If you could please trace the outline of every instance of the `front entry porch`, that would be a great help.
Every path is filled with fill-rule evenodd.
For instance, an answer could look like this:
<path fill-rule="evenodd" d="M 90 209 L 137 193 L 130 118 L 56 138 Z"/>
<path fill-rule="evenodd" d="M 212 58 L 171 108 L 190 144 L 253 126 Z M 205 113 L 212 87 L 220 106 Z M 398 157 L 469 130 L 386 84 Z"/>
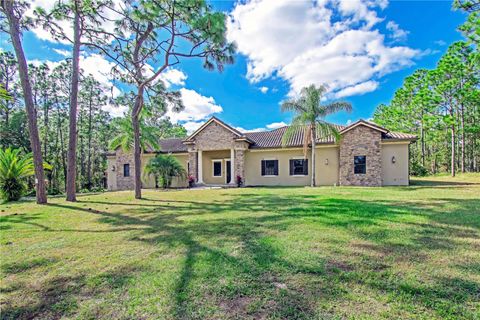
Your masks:
<path fill-rule="evenodd" d="M 218 186 L 223 185 L 234 184 L 234 181 L 232 171 L 234 160 L 234 149 L 230 150 L 213 150 L 207 151 L 199 150 L 197 151 L 198 171 L 198 178 L 197 182 L 200 184 L 210 185 L 214 185 Z"/>

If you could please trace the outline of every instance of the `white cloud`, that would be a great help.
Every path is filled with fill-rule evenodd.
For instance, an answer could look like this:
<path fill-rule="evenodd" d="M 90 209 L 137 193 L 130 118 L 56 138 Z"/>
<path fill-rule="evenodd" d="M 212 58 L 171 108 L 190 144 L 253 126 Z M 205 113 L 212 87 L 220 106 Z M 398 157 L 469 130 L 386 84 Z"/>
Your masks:
<path fill-rule="evenodd" d="M 217 105 L 213 97 L 206 97 L 191 89 L 182 88 L 178 91 L 180 91 L 183 103 L 185 105 L 185 109 L 181 112 L 177 113 L 170 111 L 166 114 L 170 119 L 174 123 L 180 122 L 184 122 L 191 128 L 195 126 L 193 123 L 201 122 L 205 120 L 214 114 L 221 113 L 224 109 L 219 105 Z"/>
<path fill-rule="evenodd" d="M 189 121 L 182 124 L 182 126 L 186 129 L 188 134 L 190 134 L 197 130 L 204 122 L 200 121 Z"/>
<path fill-rule="evenodd" d="M 71 56 L 71 52 L 67 50 L 59 49 L 53 49 L 53 51 L 60 55 L 64 57 L 69 57 Z"/>
<path fill-rule="evenodd" d="M 35 17 L 34 10 L 39 7 L 43 9 L 48 12 L 53 8 L 56 2 L 55 0 L 29 0 L 29 4 L 30 6 L 25 13 L 26 16 L 31 17 Z M 115 19 L 117 19 L 121 16 L 113 10 L 103 8 L 101 13 L 104 18 L 105 16 L 105 21 L 102 21 L 101 26 L 104 30 L 109 32 L 113 32 L 115 28 Z M 70 45 L 71 43 L 65 40 L 55 40 L 51 33 L 40 25 L 32 28 L 31 30 L 39 39 L 57 43 L 61 43 Z M 73 26 L 71 21 L 64 20 L 56 21 L 56 22 L 63 31 L 68 38 L 73 39 Z M 116 10 L 119 10 L 121 1 L 119 0 L 113 0 L 113 4 Z"/>
<path fill-rule="evenodd" d="M 181 71 L 177 69 L 173 69 L 171 68 L 161 73 L 159 77 L 165 84 L 167 88 L 171 87 L 173 85 L 181 85 L 181 86 L 185 85 L 185 80 L 187 79 L 187 75 Z"/>
<path fill-rule="evenodd" d="M 385 36 L 373 27 L 383 19 L 378 17 L 377 10 L 386 8 L 388 1 L 335 0 L 301 1 L 280 0 L 274 1 L 252 0 L 245 2 L 238 2 L 230 15 L 228 26 L 228 39 L 237 43 L 239 52 L 248 57 L 247 78 L 254 83 L 266 78 L 278 76 L 289 82 L 292 95 L 297 94 L 305 85 L 327 83 L 332 93 L 369 81 L 376 81 L 382 76 L 412 64 L 412 59 L 419 55 L 420 51 L 403 46 L 390 46 L 385 44 Z M 355 90 L 350 92 L 356 94 Z"/>
<path fill-rule="evenodd" d="M 90 75 L 94 78 L 105 88 L 104 93 L 109 97 L 115 97 L 119 96 L 121 92 L 114 84 L 109 74 L 112 68 L 115 64 L 105 59 L 100 54 L 93 54 L 89 55 L 80 55 L 80 67 L 83 71 L 84 75 Z M 110 104 L 107 104 L 101 108 L 113 117 L 118 117 L 123 116 L 124 112 L 129 108 L 125 107 L 121 108 Z M 51 70 L 60 65 L 61 61 L 56 62 L 48 60 L 41 60 L 35 59 L 28 62 L 38 67 L 41 63 L 46 63 Z"/>
<path fill-rule="evenodd" d="M 447 43 L 443 40 L 438 40 L 433 42 L 435 43 L 435 44 L 439 46 L 445 46 Z"/>
<path fill-rule="evenodd" d="M 378 86 L 378 82 L 374 81 L 367 81 L 353 86 L 347 87 L 335 93 L 335 98 L 341 98 L 349 96 L 365 94 L 366 93 L 374 91 Z"/>
<path fill-rule="evenodd" d="M 266 93 L 268 92 L 269 88 L 265 86 L 263 86 L 259 88 L 260 91 L 265 94 Z"/>
<path fill-rule="evenodd" d="M 262 128 L 246 129 L 242 127 L 235 127 L 235 129 L 243 133 L 251 132 L 255 132 L 266 131 L 264 130 L 266 129 Z"/>
<path fill-rule="evenodd" d="M 389 21 L 386 26 L 387 30 L 388 30 L 392 32 L 391 37 L 396 41 L 404 41 L 406 40 L 409 33 L 409 31 L 406 31 L 400 28 L 398 24 L 393 21 Z"/>
<path fill-rule="evenodd" d="M 268 124 L 266 126 L 267 129 L 272 130 L 277 129 L 288 125 L 286 123 L 282 121 L 283 122 L 276 122 Z"/>
<path fill-rule="evenodd" d="M 282 121 L 283 122 L 276 122 L 268 124 L 264 127 L 262 128 L 246 129 L 242 127 L 236 127 L 234 128 L 243 133 L 250 132 L 256 132 L 272 130 L 277 129 L 288 125 L 286 123 Z"/>

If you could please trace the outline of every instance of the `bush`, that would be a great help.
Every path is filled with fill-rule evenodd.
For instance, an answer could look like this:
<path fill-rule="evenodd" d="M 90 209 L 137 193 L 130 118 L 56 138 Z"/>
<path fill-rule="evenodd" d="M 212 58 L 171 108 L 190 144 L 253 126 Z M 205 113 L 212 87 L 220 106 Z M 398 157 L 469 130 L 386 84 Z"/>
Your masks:
<path fill-rule="evenodd" d="M 4 150 L 0 148 L 0 194 L 3 199 L 7 201 L 17 201 L 23 196 L 26 191 L 26 186 L 25 179 L 34 174 L 33 160 L 30 153 L 20 157 L 20 149 L 14 149 L 8 148 Z"/>
<path fill-rule="evenodd" d="M 0 196 L 7 201 L 18 201 L 25 193 L 27 188 L 25 181 L 30 176 L 34 175 L 34 168 L 32 155 L 30 154 L 20 155 L 21 149 L 14 149 L 8 148 L 6 149 L 0 149 Z M 50 168 L 49 164 L 44 164 L 44 168 Z"/>
<path fill-rule="evenodd" d="M 411 164 L 410 169 L 410 175 L 414 176 L 418 176 L 420 177 L 425 176 L 429 174 L 429 172 L 425 167 L 418 163 L 415 162 Z"/>
<path fill-rule="evenodd" d="M 187 173 L 180 162 L 176 158 L 171 155 L 165 155 L 159 154 L 154 158 L 150 159 L 150 160 L 145 167 L 144 172 L 144 176 L 154 176 L 155 180 L 159 179 L 163 188 L 169 188 L 171 185 L 173 177 L 185 177 Z"/>
<path fill-rule="evenodd" d="M 7 201 L 18 201 L 24 194 L 26 190 L 26 186 L 25 182 L 24 182 L 19 179 L 14 177 L 9 177 L 11 178 L 1 179 L 0 185 L 0 189 L 1 197 Z"/>

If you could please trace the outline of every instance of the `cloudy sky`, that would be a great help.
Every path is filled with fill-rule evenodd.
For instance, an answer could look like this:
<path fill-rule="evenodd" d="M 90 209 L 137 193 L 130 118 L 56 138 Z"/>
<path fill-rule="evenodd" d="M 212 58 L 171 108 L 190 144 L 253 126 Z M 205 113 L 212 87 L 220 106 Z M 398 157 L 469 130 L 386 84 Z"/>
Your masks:
<path fill-rule="evenodd" d="M 328 100 L 343 99 L 352 102 L 354 110 L 351 114 L 338 114 L 328 119 L 333 122 L 343 124 L 362 118 L 370 118 L 378 104 L 388 102 L 405 77 L 418 68 L 433 68 L 450 43 L 462 39 L 456 28 L 464 19 L 463 13 L 451 11 L 451 1 L 329 0 L 307 1 L 293 0 L 254 0 L 237 2 L 211 1 L 212 7 L 228 14 L 228 39 L 237 43 L 238 51 L 235 64 L 227 67 L 223 73 L 205 71 L 200 60 L 184 60 L 179 66 L 164 73 L 162 79 L 170 89 L 181 91 L 186 110 L 179 114 L 169 114 L 173 121 L 183 123 L 190 132 L 213 114 L 241 130 L 273 129 L 289 122 L 291 115 L 280 112 L 280 101 L 296 95 L 305 85 L 327 83 L 329 88 Z M 65 44 L 54 41 L 49 34 L 39 28 L 24 34 L 24 44 L 28 60 L 38 63 L 47 60 L 52 65 L 69 56 L 71 48 Z M 112 85 L 107 75 L 113 63 L 97 54 L 82 52 L 81 67 L 106 85 Z M 33 0 L 35 5 L 47 7 L 52 4 L 52 0 Z M 0 47 L 9 51 L 7 39 L 2 35 Z M 121 115 L 123 111 L 107 106 L 114 117 Z M 114 88 L 115 93 L 122 88 Z"/>

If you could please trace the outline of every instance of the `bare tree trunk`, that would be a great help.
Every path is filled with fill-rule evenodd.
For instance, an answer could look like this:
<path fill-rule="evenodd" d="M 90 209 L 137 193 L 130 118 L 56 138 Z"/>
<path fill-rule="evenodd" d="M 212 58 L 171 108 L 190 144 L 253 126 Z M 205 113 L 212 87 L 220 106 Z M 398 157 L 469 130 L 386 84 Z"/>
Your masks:
<path fill-rule="evenodd" d="M 90 190 L 92 188 L 91 173 L 91 152 L 92 132 L 92 105 L 93 87 L 91 88 L 89 104 L 88 127 L 88 148 L 87 153 L 88 151 L 87 158 L 87 188 Z"/>
<path fill-rule="evenodd" d="M 423 119 L 423 110 L 422 113 L 421 130 L 421 152 L 422 162 L 422 166 L 425 167 L 425 133 Z"/>
<path fill-rule="evenodd" d="M 462 130 L 461 137 L 461 172 L 464 173 L 465 171 L 465 128 L 464 121 L 465 123 L 464 114 L 464 108 L 463 103 L 462 103 L 460 111 L 461 129 Z"/>
<path fill-rule="evenodd" d="M 311 187 L 315 187 L 316 185 L 316 179 L 315 174 L 316 176 L 315 163 L 315 157 L 316 137 L 316 131 L 315 124 L 311 129 L 311 137 L 312 151 L 311 155 L 312 159 L 311 160 L 312 164 L 311 176 Z"/>
<path fill-rule="evenodd" d="M 59 116 L 58 120 L 59 126 L 60 146 L 61 150 L 60 152 L 62 161 L 63 173 L 63 177 L 66 185 L 67 174 L 66 167 L 67 169 L 65 154 L 64 149 L 65 151 L 65 142 L 62 126 L 63 128 L 63 121 L 60 114 L 60 109 L 59 112 Z"/>
<path fill-rule="evenodd" d="M 15 2 L 7 0 L 2 0 L 0 3 L 8 21 L 9 27 L 9 32 L 18 62 L 19 74 L 24 95 L 25 105 L 28 119 L 28 123 L 31 147 L 32 149 L 34 164 L 36 192 L 36 200 L 38 204 L 43 204 L 47 203 L 47 198 L 45 186 L 45 182 L 41 146 L 38 130 L 36 113 L 33 100 L 32 91 L 27 64 L 20 38 L 20 32 L 19 19 L 15 14 L 14 10 Z"/>
<path fill-rule="evenodd" d="M 80 21 L 78 4 L 78 0 L 75 0 L 74 36 L 74 40 L 72 60 L 72 71 L 71 92 L 69 120 L 69 135 L 68 158 L 67 170 L 66 193 L 66 200 L 74 202 L 76 201 L 76 159 L 77 137 L 77 110 L 78 94 L 79 72 L 79 58 L 81 42 L 80 41 L 81 37 L 80 30 Z"/>
<path fill-rule="evenodd" d="M 455 128 L 454 124 L 452 124 L 451 129 L 451 173 L 452 177 L 455 177 L 455 161 L 456 157 L 455 148 Z"/>
<path fill-rule="evenodd" d="M 79 146 L 79 150 L 80 168 L 80 172 L 77 176 L 78 179 L 80 176 L 80 182 L 81 188 L 85 187 L 82 184 L 83 179 L 85 176 L 85 158 L 84 143 L 83 134 L 84 133 L 80 132 L 79 139 L 80 139 Z M 84 122 L 84 116 L 82 111 L 80 110 L 79 114 L 78 125 L 77 127 L 79 128 L 78 131 L 80 131 L 83 126 Z M 77 172 L 78 174 L 78 169 Z"/>
<path fill-rule="evenodd" d="M 140 136 L 140 129 L 139 118 L 141 110 L 143 106 L 143 100 L 144 88 L 143 86 L 139 86 L 137 95 L 135 101 L 134 107 L 132 111 L 132 123 L 134 134 L 134 175 L 135 199 L 141 199 L 141 159 Z"/>

